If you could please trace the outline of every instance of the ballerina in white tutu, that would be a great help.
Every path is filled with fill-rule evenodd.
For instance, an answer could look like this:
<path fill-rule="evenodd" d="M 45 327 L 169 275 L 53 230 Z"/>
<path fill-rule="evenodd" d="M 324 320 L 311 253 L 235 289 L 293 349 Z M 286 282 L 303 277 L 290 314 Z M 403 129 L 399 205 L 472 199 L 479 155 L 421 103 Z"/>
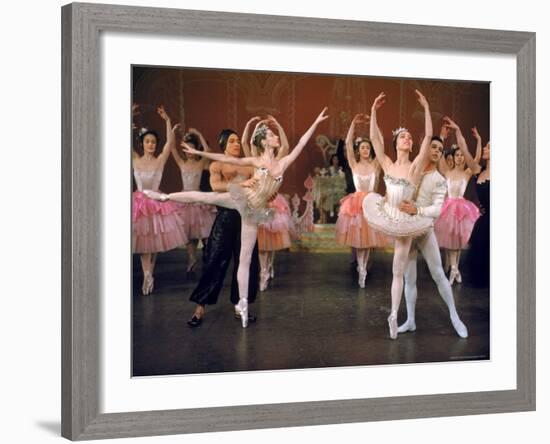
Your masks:
<path fill-rule="evenodd" d="M 147 196 L 153 199 L 162 201 L 193 202 L 200 202 L 238 210 L 242 219 L 241 232 L 241 248 L 237 276 L 240 299 L 236 309 L 240 315 L 243 328 L 248 326 L 248 294 L 249 270 L 253 249 L 257 239 L 258 224 L 268 221 L 273 217 L 273 210 L 268 207 L 268 203 L 276 194 L 282 183 L 284 173 L 299 155 L 320 123 L 328 118 L 325 107 L 311 126 L 301 138 L 291 153 L 279 160 L 276 157 L 275 152 L 280 144 L 279 139 L 266 125 L 261 122 L 257 125 L 254 134 L 255 144 L 259 152 L 258 156 L 241 158 L 235 158 L 221 154 L 208 153 L 187 147 L 184 150 L 189 154 L 195 154 L 219 161 L 244 166 L 250 165 L 255 167 L 255 173 L 252 178 L 240 184 L 230 184 L 226 193 L 193 191 L 164 194 L 156 192 L 144 192 Z"/>
<path fill-rule="evenodd" d="M 402 296 L 404 271 L 413 238 L 424 234 L 433 224 L 432 219 L 419 214 L 410 215 L 400 210 L 398 205 L 403 201 L 412 200 L 417 186 L 420 182 L 424 166 L 428 153 L 433 131 L 429 105 L 426 99 L 419 91 L 415 90 L 420 105 L 424 108 L 425 120 L 425 132 L 419 153 L 412 163 L 409 157 L 413 146 L 413 139 L 409 131 L 403 127 L 394 131 L 394 147 L 397 153 L 397 158 L 395 162 L 385 154 L 383 141 L 378 127 L 377 112 L 385 102 L 385 94 L 381 93 L 375 100 L 372 106 L 370 120 L 370 137 L 379 163 L 385 174 L 386 195 L 383 197 L 376 193 L 369 193 L 363 201 L 363 212 L 368 223 L 375 229 L 395 238 L 393 264 L 392 268 L 393 276 L 391 290 L 391 311 L 388 321 L 390 337 L 395 340 L 398 334 L 397 315 Z"/>

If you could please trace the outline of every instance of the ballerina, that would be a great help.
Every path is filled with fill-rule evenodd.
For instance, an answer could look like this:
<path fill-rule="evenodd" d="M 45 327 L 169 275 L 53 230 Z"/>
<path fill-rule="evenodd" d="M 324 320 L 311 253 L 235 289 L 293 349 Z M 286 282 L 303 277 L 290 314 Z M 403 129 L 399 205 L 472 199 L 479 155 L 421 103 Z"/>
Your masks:
<path fill-rule="evenodd" d="M 380 165 L 376 159 L 372 143 L 368 138 L 360 138 L 354 142 L 355 124 L 368 121 L 368 116 L 358 113 L 351 122 L 346 138 L 345 144 L 347 160 L 350 167 L 356 192 L 349 194 L 340 201 L 340 207 L 336 224 L 336 239 L 339 244 L 351 247 L 356 250 L 356 255 L 359 287 L 364 289 L 367 272 L 367 264 L 371 248 L 382 247 L 388 245 L 388 237 L 370 227 L 362 213 L 362 203 L 365 196 L 376 189 L 381 171 Z"/>
<path fill-rule="evenodd" d="M 260 267 L 260 283 L 259 287 L 260 291 L 266 291 L 269 280 L 274 278 L 274 262 L 275 252 L 290 248 L 292 239 L 291 233 L 293 232 L 293 221 L 290 208 L 287 201 L 281 194 L 277 193 L 274 199 L 268 203 L 268 207 L 272 209 L 274 216 L 272 220 L 259 225 L 257 234 L 258 240 Z M 279 161 L 289 153 L 289 143 L 285 131 L 278 121 L 269 114 L 263 123 L 267 124 L 271 123 L 276 127 L 280 140 L 280 146 L 277 150 L 276 157 Z M 258 147 L 255 146 L 252 140 L 249 142 L 250 129 L 253 123 L 262 120 L 257 116 L 248 121 L 243 132 L 242 139 L 242 147 L 245 157 L 256 156 Z"/>
<path fill-rule="evenodd" d="M 275 156 L 275 150 L 280 146 L 279 139 L 266 125 L 261 122 L 256 126 L 253 136 L 256 147 L 261 147 L 257 157 L 234 158 L 220 154 L 208 153 L 196 150 L 190 147 L 185 148 L 186 153 L 200 155 L 211 159 L 242 166 L 249 165 L 255 167 L 255 172 L 252 178 L 240 184 L 230 184 L 226 193 L 194 191 L 164 194 L 153 191 L 145 192 L 150 198 L 163 201 L 169 200 L 181 202 L 200 202 L 238 210 L 242 218 L 241 237 L 241 248 L 237 276 L 240 299 L 236 309 L 240 315 L 243 329 L 248 326 L 248 283 L 250 263 L 253 249 L 257 239 L 258 224 L 271 220 L 273 211 L 268 208 L 268 202 L 276 194 L 282 183 L 284 173 L 300 154 L 319 124 L 329 117 L 325 113 L 328 108 L 324 108 L 311 126 L 301 138 L 291 153 L 279 160 Z"/>
<path fill-rule="evenodd" d="M 439 246 L 448 251 L 450 269 L 449 281 L 451 285 L 456 281 L 461 284 L 462 278 L 459 268 L 460 253 L 468 244 L 474 225 L 480 215 L 479 210 L 474 204 L 463 197 L 468 183 L 472 175 L 472 170 L 465 167 L 465 157 L 464 152 L 469 149 L 458 125 L 449 118 L 444 116 L 444 120 L 450 128 L 455 130 L 458 144 L 461 148 L 453 147 L 452 151 L 454 168 L 448 168 L 448 164 L 444 161 L 440 161 L 439 168 L 447 182 L 448 196 L 444 203 L 440 215 L 434 225 L 435 232 Z M 477 141 L 476 155 L 474 159 L 477 163 L 481 155 L 481 138 L 475 126 L 472 132 Z"/>
<path fill-rule="evenodd" d="M 197 263 L 196 253 L 197 245 L 199 238 L 205 244 L 213 224 L 216 210 L 214 206 L 197 203 L 180 203 L 180 214 L 184 221 L 184 228 L 189 241 L 186 246 L 188 254 L 188 261 L 187 272 L 192 272 Z M 200 156 L 180 154 L 176 148 L 175 142 L 172 146 L 172 155 L 180 170 L 182 179 L 183 191 L 198 191 L 200 188 L 200 183 L 203 170 L 207 169 L 209 161 L 205 158 Z M 190 128 L 183 138 L 183 143 L 198 149 L 202 148 L 207 152 L 211 152 L 211 150 L 202 134 L 194 128 Z"/>
<path fill-rule="evenodd" d="M 154 202 L 144 196 L 143 189 L 158 191 L 165 164 L 170 154 L 171 147 L 175 144 L 175 132 L 179 125 L 172 126 L 171 121 L 163 106 L 159 106 L 157 112 L 166 123 L 166 142 L 160 154 L 155 156 L 158 139 L 157 133 L 150 130 L 143 130 L 140 135 L 141 142 L 143 149 L 143 156 L 132 150 L 132 159 L 133 171 L 137 189 L 132 196 L 132 252 L 140 254 L 142 270 L 144 275 L 142 289 L 144 296 L 153 292 L 154 282 L 153 274 L 157 253 L 170 250 L 188 242 L 183 226 L 184 222 L 178 211 L 178 206 L 171 202 Z"/>
<path fill-rule="evenodd" d="M 370 193 L 363 199 L 363 212 L 368 223 L 375 229 L 395 238 L 392 272 L 393 276 L 391 288 L 391 311 L 388 320 L 390 335 L 391 339 L 396 339 L 398 334 L 397 315 L 402 296 L 404 272 L 413 238 L 425 234 L 433 224 L 432 219 L 419 214 L 410 215 L 400 210 L 398 205 L 405 200 L 411 200 L 420 181 L 429 150 L 433 132 L 432 123 L 428 101 L 419 91 L 415 90 L 420 105 L 424 108 L 425 120 L 425 134 L 418 154 L 412 163 L 409 158 L 413 144 L 413 139 L 409 131 L 403 127 L 394 131 L 394 147 L 397 152 L 397 158 L 394 163 L 384 152 L 384 147 L 377 121 L 377 111 L 385 102 L 385 94 L 381 93 L 373 102 L 370 119 L 370 135 L 378 161 L 385 174 L 386 196 L 383 197 L 375 193 Z"/>

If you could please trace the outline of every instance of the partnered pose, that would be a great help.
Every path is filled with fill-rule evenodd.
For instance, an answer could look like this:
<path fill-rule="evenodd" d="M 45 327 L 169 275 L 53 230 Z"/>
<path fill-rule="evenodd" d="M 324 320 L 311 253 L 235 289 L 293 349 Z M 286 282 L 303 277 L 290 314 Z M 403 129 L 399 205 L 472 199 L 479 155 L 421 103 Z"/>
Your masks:
<path fill-rule="evenodd" d="M 370 249 L 385 246 L 390 242 L 385 235 L 371 227 L 363 216 L 362 207 L 363 200 L 367 194 L 374 191 L 377 186 L 381 169 L 376 159 L 372 143 L 369 139 L 365 138 L 354 139 L 356 123 L 367 122 L 368 117 L 363 114 L 358 114 L 353 118 L 348 131 L 345 143 L 347 159 L 352 173 L 353 181 L 356 191 L 340 200 L 340 207 L 336 224 L 336 241 L 341 245 L 345 245 L 354 248 L 357 262 L 358 282 L 360 288 L 364 288 L 367 274 L 367 264 L 369 257 Z"/>
<path fill-rule="evenodd" d="M 474 225 L 479 217 L 479 210 L 477 206 L 463 197 L 468 183 L 472 175 L 472 170 L 465 167 L 465 160 L 464 151 L 468 151 L 465 140 L 457 124 L 447 117 L 443 117 L 449 128 L 455 130 L 458 144 L 461 148 L 453 147 L 452 151 L 454 168 L 448 168 L 446 161 L 441 161 L 439 165 L 440 171 L 446 178 L 448 190 L 448 196 L 444 204 L 439 217 L 435 222 L 434 227 L 439 246 L 447 250 L 450 269 L 449 281 L 452 286 L 455 280 L 460 283 L 462 279 L 459 269 L 460 253 L 468 244 Z M 477 141 L 476 158 L 478 162 L 481 155 L 481 138 L 475 126 L 472 131 Z"/>
<path fill-rule="evenodd" d="M 268 208 L 268 203 L 275 195 L 282 183 L 284 173 L 301 152 L 319 124 L 328 118 L 325 108 L 302 137 L 291 153 L 279 160 L 274 155 L 280 144 L 279 139 L 265 123 L 260 122 L 256 126 L 253 136 L 253 142 L 258 150 L 258 157 L 237 158 L 220 154 L 208 153 L 196 150 L 190 147 L 185 147 L 185 151 L 189 154 L 197 154 L 215 160 L 241 166 L 251 166 L 255 168 L 254 176 L 247 181 L 240 184 L 228 184 L 228 192 L 201 192 L 195 191 L 166 194 L 155 192 L 145 193 L 151 198 L 162 201 L 173 200 L 180 202 L 202 202 L 238 210 L 241 216 L 241 248 L 237 275 L 240 299 L 236 309 L 240 315 L 243 328 L 248 326 L 248 295 L 250 264 L 253 250 L 256 243 L 258 224 L 271 220 L 273 211 Z"/>
<path fill-rule="evenodd" d="M 188 255 L 188 261 L 187 272 L 192 272 L 197 262 L 196 251 L 199 238 L 206 244 L 206 238 L 209 236 L 215 217 L 216 210 L 214 206 L 200 203 L 179 203 L 180 209 L 180 214 L 184 221 L 184 227 L 186 235 L 189 241 L 186 246 Z M 172 155 L 180 170 L 182 182 L 183 191 L 196 191 L 200 190 L 201 177 L 204 170 L 208 168 L 208 160 L 202 157 L 178 152 L 175 142 L 172 146 Z M 203 149 L 208 152 L 211 151 L 206 141 L 201 133 L 194 128 L 190 128 L 183 138 L 184 143 L 196 149 Z"/>
<path fill-rule="evenodd" d="M 165 164 L 175 143 L 175 131 L 179 125 L 172 126 L 170 118 L 162 105 L 157 110 L 158 114 L 166 123 L 166 142 L 160 154 L 156 157 L 156 150 L 159 138 L 156 132 L 149 130 L 143 130 L 140 134 L 140 139 L 143 150 L 143 155 L 138 154 L 134 149 L 132 153 L 132 166 L 137 189 L 132 196 L 132 252 L 140 254 L 141 264 L 144 276 L 142 289 L 143 295 L 148 295 L 153 291 L 154 283 L 153 273 L 157 253 L 170 250 L 188 242 L 184 229 L 184 222 L 178 211 L 178 206 L 171 202 L 153 202 L 144 195 L 143 189 L 158 191 L 162 177 Z"/>
<path fill-rule="evenodd" d="M 442 265 L 438 242 L 433 229 L 430 229 L 427 233 L 414 239 L 405 270 L 405 295 L 407 314 L 407 321 L 397 328 L 399 333 L 416 330 L 415 311 L 417 296 L 416 280 L 417 276 L 417 250 L 420 250 L 428 266 L 432 278 L 436 284 L 441 297 L 448 307 L 451 322 L 457 334 L 464 339 L 468 336 L 467 328 L 460 319 L 456 309 L 450 283 L 446 278 Z M 445 178 L 438 172 L 437 167 L 442 158 L 443 144 L 442 139 L 436 136 L 431 141 L 428 161 L 423 173 L 422 179 L 418 189 L 416 201 L 404 201 L 399 205 L 400 210 L 412 215 L 420 214 L 437 220 L 441 212 L 447 189 Z"/>
<path fill-rule="evenodd" d="M 260 291 L 266 291 L 269 280 L 274 278 L 274 260 L 276 251 L 287 249 L 291 247 L 291 234 L 294 229 L 294 222 L 292 218 L 291 211 L 286 199 L 281 194 L 277 193 L 274 199 L 269 202 L 268 206 L 273 212 L 273 217 L 270 221 L 259 224 L 257 232 L 260 264 Z M 276 129 L 280 139 L 280 146 L 275 154 L 278 161 L 288 154 L 289 148 L 289 143 L 285 131 L 278 121 L 273 116 L 268 115 L 267 119 L 263 121 L 266 124 L 272 124 Z M 253 123 L 262 120 L 257 116 L 248 121 L 243 132 L 242 139 L 242 146 L 245 157 L 249 157 L 257 155 L 258 150 L 254 144 L 249 145 L 250 131 Z"/>
<path fill-rule="evenodd" d="M 370 137 L 373 144 L 377 159 L 385 175 L 386 194 L 384 198 L 376 193 L 370 193 L 363 199 L 363 212 L 368 223 L 375 229 L 395 238 L 392 270 L 393 276 L 391 288 L 391 310 L 388 320 L 389 331 L 391 339 L 396 339 L 398 334 L 397 315 L 402 296 L 404 272 L 413 238 L 425 234 L 431 227 L 433 223 L 431 218 L 419 214 L 411 215 L 400 210 L 399 205 L 403 200 L 412 200 L 416 187 L 420 180 L 428 153 L 433 131 L 428 101 L 419 91 L 415 90 L 419 103 L 424 108 L 425 122 L 425 134 L 418 154 L 412 163 L 409 158 L 413 145 L 413 139 L 409 131 L 403 127 L 395 130 L 393 144 L 398 156 L 394 163 L 385 153 L 383 141 L 378 127 L 377 116 L 377 111 L 385 103 L 385 94 L 381 93 L 375 100 L 372 106 L 370 121 Z"/>

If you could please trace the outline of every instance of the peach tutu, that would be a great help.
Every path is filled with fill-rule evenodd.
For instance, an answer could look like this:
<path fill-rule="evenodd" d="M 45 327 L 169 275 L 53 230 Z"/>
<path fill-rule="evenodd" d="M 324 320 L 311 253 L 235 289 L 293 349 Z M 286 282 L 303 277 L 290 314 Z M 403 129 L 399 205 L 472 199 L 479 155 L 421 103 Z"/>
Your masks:
<path fill-rule="evenodd" d="M 141 254 L 154 253 L 167 251 L 188 243 L 188 239 L 184 230 L 184 221 L 182 217 L 179 213 L 179 208 L 177 204 L 173 202 L 160 202 L 148 198 L 141 191 L 137 191 L 132 194 L 132 252 Z"/>
<path fill-rule="evenodd" d="M 371 227 L 363 215 L 362 204 L 367 192 L 359 191 L 348 195 L 340 200 L 340 207 L 336 224 L 336 240 L 339 244 L 361 249 L 384 247 L 391 245 L 391 239 L 387 236 Z"/>
<path fill-rule="evenodd" d="M 447 198 L 444 203 L 439 217 L 434 224 L 434 228 L 437 240 L 440 247 L 454 250 L 464 249 L 468 244 L 474 225 L 479 217 L 480 213 L 476 205 L 469 201 L 463 198 Z"/>
<path fill-rule="evenodd" d="M 189 240 L 196 239 L 204 239 L 208 238 L 216 215 L 216 206 L 199 203 L 177 203 L 179 209 L 178 212 L 183 220 L 183 226 L 186 236 Z"/>
<path fill-rule="evenodd" d="M 258 247 L 260 251 L 275 251 L 290 248 L 292 239 L 292 235 L 295 231 L 290 209 L 285 198 L 278 193 L 274 200 L 268 204 L 268 208 L 273 209 L 273 219 L 258 226 Z"/>

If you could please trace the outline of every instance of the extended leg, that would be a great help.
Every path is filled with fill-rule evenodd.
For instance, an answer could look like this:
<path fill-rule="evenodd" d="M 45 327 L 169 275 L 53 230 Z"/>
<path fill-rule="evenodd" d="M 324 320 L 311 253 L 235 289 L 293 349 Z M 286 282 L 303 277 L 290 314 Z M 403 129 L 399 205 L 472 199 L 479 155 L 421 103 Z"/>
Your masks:
<path fill-rule="evenodd" d="M 449 281 L 446 279 L 441 262 L 441 258 L 435 234 L 432 229 L 424 238 L 419 247 L 426 261 L 432 277 L 438 288 L 439 294 L 448 307 L 451 321 L 453 326 L 460 337 L 466 338 L 468 335 L 467 329 L 460 319 L 456 309 L 451 287 Z"/>

